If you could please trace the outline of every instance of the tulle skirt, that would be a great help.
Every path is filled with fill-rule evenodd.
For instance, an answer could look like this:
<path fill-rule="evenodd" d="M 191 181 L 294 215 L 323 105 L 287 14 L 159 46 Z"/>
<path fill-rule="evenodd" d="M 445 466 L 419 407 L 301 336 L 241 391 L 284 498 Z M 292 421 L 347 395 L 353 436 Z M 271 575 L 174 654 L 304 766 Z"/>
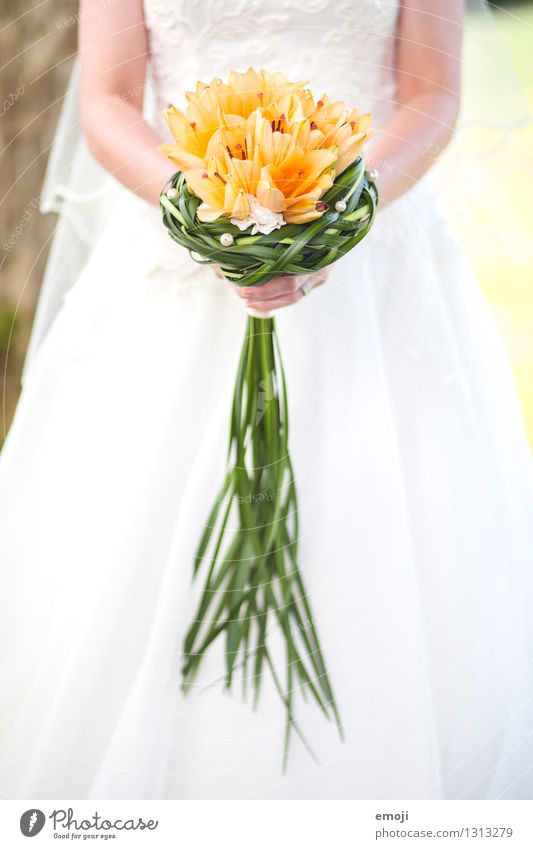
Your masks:
<path fill-rule="evenodd" d="M 227 286 L 167 239 L 156 211 L 124 192 L 105 232 L 33 361 L 0 462 L 1 657 L 0 794 L 9 798 L 355 798 L 531 798 L 533 791 L 533 578 L 533 500 L 531 460 L 508 366 L 491 316 L 461 252 L 447 230 L 425 186 L 421 185 L 379 215 L 372 235 L 333 268 L 329 281 L 295 306 L 278 312 L 277 322 L 289 388 L 292 451 L 300 504 L 300 562 L 346 734 L 344 743 L 313 702 L 296 697 L 296 718 L 317 759 L 294 736 L 286 775 L 281 772 L 285 710 L 267 673 L 257 709 L 242 698 L 239 679 L 232 693 L 223 690 L 224 646 L 214 646 L 190 695 L 180 690 L 181 646 L 200 592 L 191 582 L 194 551 L 224 472 L 232 388 L 246 320 L 243 304 Z M 273 649 L 282 658 L 282 638 L 272 622 L 268 630 Z"/>

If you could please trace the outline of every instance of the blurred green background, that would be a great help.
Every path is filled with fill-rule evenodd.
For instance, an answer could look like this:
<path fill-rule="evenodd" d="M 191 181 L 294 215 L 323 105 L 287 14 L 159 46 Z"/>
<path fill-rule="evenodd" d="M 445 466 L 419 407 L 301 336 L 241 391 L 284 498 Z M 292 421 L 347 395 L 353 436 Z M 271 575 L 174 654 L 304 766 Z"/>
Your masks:
<path fill-rule="evenodd" d="M 483 250 L 478 240 L 474 258 L 485 290 L 496 311 L 511 358 L 526 420 L 530 441 L 533 446 L 533 154 L 533 122 L 529 123 L 513 134 L 507 145 L 507 160 L 512 173 L 511 190 L 513 201 L 513 213 L 508 222 L 507 233 L 501 244 L 499 264 L 489 267 L 483 261 Z M 521 3 L 515 8 L 511 3 L 507 14 L 498 14 L 498 25 L 507 45 L 512 52 L 516 68 L 530 105 L 533 110 L 533 5 Z M 480 205 L 480 221 L 482 216 Z"/>
<path fill-rule="evenodd" d="M 496 122 L 509 123 L 508 133 L 502 133 L 475 128 L 466 139 L 459 134 L 451 147 L 474 152 L 466 157 L 467 169 L 464 175 L 464 186 L 471 186 L 467 204 L 474 211 L 471 219 L 460 222 L 461 238 L 475 267 L 482 287 L 494 311 L 514 372 L 530 441 L 533 447 L 533 123 L 533 3 L 496 0 L 488 27 L 486 20 L 480 28 L 476 15 L 468 19 L 465 42 L 465 108 L 474 115 L 490 113 L 491 107 Z M 486 50 L 491 38 L 496 41 L 490 80 L 475 71 L 478 49 Z M 493 89 L 492 78 L 505 75 L 505 86 L 510 86 L 508 99 Z M 457 202 L 457 198 L 449 198 L 450 205 Z M 483 97 L 485 102 L 480 109 L 478 103 Z"/>
<path fill-rule="evenodd" d="M 18 398 L 20 375 L 39 288 L 55 222 L 53 215 L 41 215 L 37 208 L 46 163 L 76 47 L 77 3 L 73 0 L 54 0 L 53 16 L 48 1 L 31 7 L 3 4 L 0 11 L 0 51 L 3 58 L 0 143 L 3 153 L 0 174 L 0 245 L 18 228 L 16 244 L 2 255 L 0 269 L 0 360 L 1 400 L 0 445 L 7 430 Z M 512 363 L 530 438 L 533 445 L 533 242 L 531 231 L 533 216 L 533 123 L 526 121 L 498 142 L 496 156 L 502 176 L 491 181 L 486 160 L 476 176 L 476 154 L 471 157 L 474 215 L 458 223 L 485 292 L 493 308 Z M 533 39 L 533 5 L 528 2 L 506 2 L 493 10 L 499 39 L 504 40 L 526 99 L 533 108 L 533 66 L 531 62 Z M 472 102 L 487 94 L 488 82 L 475 76 L 475 30 L 478 25 L 475 16 L 467 23 L 465 78 L 470 81 L 468 95 Z M 485 142 L 480 128 L 472 149 L 482 149 Z M 494 208 L 504 210 L 503 220 L 494 220 Z M 460 136 L 454 144 L 465 145 L 465 138 Z"/>

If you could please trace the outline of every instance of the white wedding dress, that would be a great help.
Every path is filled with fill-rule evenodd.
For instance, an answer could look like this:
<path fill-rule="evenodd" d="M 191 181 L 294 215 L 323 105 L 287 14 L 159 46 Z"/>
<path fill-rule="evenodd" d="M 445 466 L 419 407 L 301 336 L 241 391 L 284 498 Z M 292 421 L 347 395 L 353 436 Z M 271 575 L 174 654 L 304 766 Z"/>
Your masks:
<path fill-rule="evenodd" d="M 0 462 L 1 651 L 0 794 L 7 798 L 417 798 L 531 798 L 533 793 L 533 502 L 531 461 L 509 371 L 491 314 L 424 181 L 379 215 L 369 238 L 334 267 L 329 282 L 296 306 L 280 311 L 277 319 L 289 388 L 292 451 L 300 498 L 301 565 L 346 732 L 344 743 L 312 702 L 298 700 L 296 716 L 320 763 L 294 737 L 286 776 L 281 771 L 285 711 L 267 675 L 258 710 L 222 688 L 223 645 L 212 650 L 191 696 L 180 692 L 181 645 L 199 595 L 191 580 L 194 549 L 223 475 L 232 389 L 245 323 L 244 307 L 228 287 L 169 240 L 157 210 L 122 189 L 102 236 L 34 358 Z M 376 127 L 384 127 L 393 107 L 394 84 L 391 66 L 397 4 L 388 0 L 233 0 L 145 0 L 157 110 L 150 116 L 167 139 L 158 111 L 200 80 L 252 65 L 281 70 L 373 113 Z M 273 628 L 269 639 L 280 649 L 281 639 Z"/>

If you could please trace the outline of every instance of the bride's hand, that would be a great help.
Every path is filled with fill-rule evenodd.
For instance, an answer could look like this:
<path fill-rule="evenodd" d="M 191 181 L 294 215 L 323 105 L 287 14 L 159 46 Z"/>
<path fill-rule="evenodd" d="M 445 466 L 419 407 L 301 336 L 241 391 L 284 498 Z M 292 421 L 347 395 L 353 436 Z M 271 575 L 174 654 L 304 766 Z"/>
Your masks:
<path fill-rule="evenodd" d="M 287 275 L 276 278 L 265 284 L 260 286 L 241 287 L 235 284 L 229 284 L 240 298 L 244 299 L 245 306 L 259 312 L 267 312 L 297 303 L 300 300 L 314 288 L 323 284 L 328 279 L 329 267 L 310 274 L 297 276 Z M 224 277 L 215 265 L 215 273 L 220 277 Z"/>

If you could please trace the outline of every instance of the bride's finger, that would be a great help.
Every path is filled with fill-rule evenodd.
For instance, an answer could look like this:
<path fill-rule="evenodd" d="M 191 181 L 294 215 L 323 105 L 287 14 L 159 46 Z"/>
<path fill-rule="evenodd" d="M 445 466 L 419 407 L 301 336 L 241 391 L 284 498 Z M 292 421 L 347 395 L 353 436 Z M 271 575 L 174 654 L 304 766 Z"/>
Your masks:
<path fill-rule="evenodd" d="M 285 276 L 274 279 L 263 285 L 259 286 L 242 287 L 242 297 L 247 300 L 251 300 L 259 302 L 270 300 L 294 293 L 299 288 L 299 282 L 297 277 L 289 276 Z"/>
<path fill-rule="evenodd" d="M 271 299 L 273 300 L 254 303 L 247 303 L 245 307 L 252 309 L 259 314 L 263 312 L 267 314 L 281 308 L 290 306 L 295 304 L 303 297 L 303 293 L 299 292 L 291 299 L 285 298 Z"/>
<path fill-rule="evenodd" d="M 305 295 L 314 288 L 323 284 L 326 280 L 329 274 L 329 270 L 327 268 L 313 274 L 282 278 L 278 279 L 284 282 L 283 286 L 277 285 L 270 290 L 270 283 L 260 287 L 245 287 L 243 291 L 246 295 L 247 305 L 252 306 L 263 303 L 271 307 L 273 301 L 284 300 L 286 304 L 294 303 L 299 300 L 302 293 L 301 288 L 305 284 Z M 271 297 L 266 296 L 273 288 L 273 293 Z M 273 283 L 278 281 L 270 281 Z"/>
<path fill-rule="evenodd" d="M 321 285 L 326 282 L 329 276 L 330 272 L 330 267 L 326 267 L 311 275 L 313 279 L 313 288 Z"/>
<path fill-rule="evenodd" d="M 283 300 L 283 305 L 294 303 L 301 298 L 300 288 L 305 282 L 307 292 L 314 288 L 323 284 L 329 276 L 329 266 L 319 271 L 308 275 L 285 275 L 260 286 L 241 287 L 236 284 L 231 284 L 237 295 L 246 301 L 246 305 L 254 308 L 260 304 L 268 304 L 268 309 L 272 308 L 272 301 L 278 301 Z"/>
<path fill-rule="evenodd" d="M 251 308 L 258 312 L 266 312 L 295 304 L 304 297 L 304 293 L 298 288 L 294 292 L 272 299 L 261 301 L 246 301 L 245 306 Z"/>

